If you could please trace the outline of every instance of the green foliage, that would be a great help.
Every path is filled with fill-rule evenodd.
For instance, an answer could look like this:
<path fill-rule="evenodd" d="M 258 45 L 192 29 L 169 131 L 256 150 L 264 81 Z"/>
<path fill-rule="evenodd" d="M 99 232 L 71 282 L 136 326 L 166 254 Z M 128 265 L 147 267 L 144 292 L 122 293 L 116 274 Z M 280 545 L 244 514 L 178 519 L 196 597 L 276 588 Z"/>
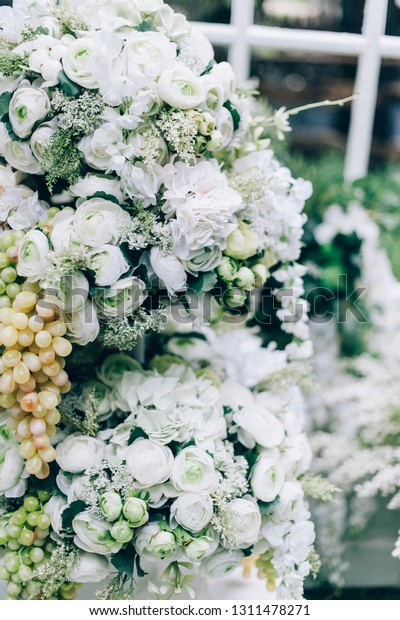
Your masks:
<path fill-rule="evenodd" d="M 52 136 L 43 153 L 41 160 L 42 167 L 47 171 L 46 176 L 46 180 L 49 191 L 52 191 L 55 184 L 59 179 L 65 179 L 70 185 L 76 182 L 81 172 L 83 161 L 83 157 L 77 147 L 79 139 L 73 131 L 74 130 L 58 129 Z"/>
<path fill-rule="evenodd" d="M 0 73 L 7 77 L 12 77 L 22 73 L 26 65 L 28 55 L 26 54 L 22 56 L 19 55 L 10 50 L 5 49 L 0 52 Z"/>

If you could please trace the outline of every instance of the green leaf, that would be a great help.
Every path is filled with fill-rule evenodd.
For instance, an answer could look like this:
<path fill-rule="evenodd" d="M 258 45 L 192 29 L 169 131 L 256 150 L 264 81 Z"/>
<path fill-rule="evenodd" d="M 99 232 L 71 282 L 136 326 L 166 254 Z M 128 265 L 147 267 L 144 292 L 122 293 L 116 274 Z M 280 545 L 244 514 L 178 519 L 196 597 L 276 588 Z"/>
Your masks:
<path fill-rule="evenodd" d="M 88 199 L 93 198 L 100 198 L 111 201 L 118 205 L 120 204 L 118 200 L 114 195 L 108 194 L 102 191 L 98 191 L 91 195 Z"/>
<path fill-rule="evenodd" d="M 86 509 L 86 505 L 84 501 L 80 500 L 77 500 L 72 502 L 68 508 L 63 511 L 62 516 L 62 527 L 64 530 L 68 530 L 72 528 L 72 522 L 76 515 L 82 512 Z"/>
<path fill-rule="evenodd" d="M 113 556 L 111 560 L 112 565 L 121 573 L 124 573 L 130 576 L 133 576 L 135 561 L 135 553 L 134 549 L 130 546 L 125 549 L 123 549 Z"/>
<path fill-rule="evenodd" d="M 140 562 L 140 557 L 137 553 L 135 556 L 135 561 L 136 571 L 139 578 L 143 578 L 148 573 L 145 571 L 143 569 Z"/>
<path fill-rule="evenodd" d="M 207 74 L 210 73 L 213 67 L 216 63 L 217 62 L 213 59 L 211 59 L 208 64 L 206 68 L 201 75 L 202 76 Z"/>
<path fill-rule="evenodd" d="M 66 95 L 74 98 L 78 98 L 82 94 L 83 90 L 82 87 L 71 80 L 69 78 L 65 73 L 64 70 L 60 70 L 57 76 L 61 88 Z"/>
<path fill-rule="evenodd" d="M 24 140 L 15 134 L 15 133 L 12 127 L 11 122 L 7 120 L 4 124 L 5 124 L 7 130 L 10 138 L 14 141 L 23 142 Z"/>
<path fill-rule="evenodd" d="M 261 514 L 267 516 L 273 513 L 275 509 L 276 505 L 280 501 L 280 497 L 279 495 L 271 502 L 266 502 L 258 501 L 258 505 L 260 509 Z"/>
<path fill-rule="evenodd" d="M 147 32 L 151 31 L 153 32 L 157 32 L 157 28 L 155 26 L 144 20 L 143 22 L 142 22 L 137 26 L 134 28 L 139 32 Z"/>
<path fill-rule="evenodd" d="M 9 106 L 13 93 L 7 91 L 7 92 L 2 93 L 0 96 L 0 121 L 3 121 L 8 118 L 9 112 Z"/>
<path fill-rule="evenodd" d="M 259 455 L 252 450 L 247 450 L 243 455 L 247 462 L 249 467 L 248 476 L 250 476 L 252 468 L 253 468 L 257 460 L 258 456 Z"/>
<path fill-rule="evenodd" d="M 213 289 L 217 282 L 217 276 L 215 272 L 211 271 L 212 272 L 207 272 L 203 273 L 195 280 L 190 284 L 190 289 L 196 293 L 204 292 L 208 292 Z"/>
<path fill-rule="evenodd" d="M 231 115 L 233 120 L 234 130 L 236 131 L 239 127 L 241 118 L 237 110 L 232 104 L 230 101 L 228 101 L 224 103 L 224 107 L 229 111 Z"/>
<path fill-rule="evenodd" d="M 128 445 L 131 445 L 135 440 L 139 438 L 143 438 L 148 439 L 148 436 L 141 428 L 137 427 L 131 432 L 128 442 Z"/>

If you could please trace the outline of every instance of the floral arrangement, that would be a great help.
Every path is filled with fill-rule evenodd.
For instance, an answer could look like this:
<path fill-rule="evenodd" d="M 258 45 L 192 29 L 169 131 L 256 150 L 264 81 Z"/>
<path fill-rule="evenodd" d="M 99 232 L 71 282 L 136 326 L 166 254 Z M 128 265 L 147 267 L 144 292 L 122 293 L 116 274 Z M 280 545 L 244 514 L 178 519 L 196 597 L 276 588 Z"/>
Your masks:
<path fill-rule="evenodd" d="M 332 486 L 307 475 L 312 455 L 303 431 L 304 403 L 299 385 L 307 373 L 311 351 L 303 283 L 304 267 L 298 263 L 305 216 L 302 211 L 312 185 L 296 178 L 275 159 L 268 136 L 274 126 L 280 138 L 289 128 L 286 110 L 267 115 L 253 94 L 237 87 L 230 64 L 215 62 L 211 43 L 160 0 L 37 2 L 15 1 L 13 8 L 0 7 L 0 101 L 0 347 L 0 544 L 6 549 L 0 577 L 6 581 L 8 598 L 73 599 L 80 584 L 102 582 L 97 597 L 104 599 L 195 596 L 204 578 L 226 574 L 251 555 L 269 590 L 281 598 L 301 598 L 305 576 L 318 568 L 318 557 L 313 548 L 314 530 L 304 493 L 329 495 Z M 255 290 L 272 281 L 282 304 L 277 314 L 290 338 L 285 350 L 264 346 L 258 336 L 244 329 L 216 332 L 204 324 L 245 323 Z M 166 323 L 178 308 L 185 320 Z"/>

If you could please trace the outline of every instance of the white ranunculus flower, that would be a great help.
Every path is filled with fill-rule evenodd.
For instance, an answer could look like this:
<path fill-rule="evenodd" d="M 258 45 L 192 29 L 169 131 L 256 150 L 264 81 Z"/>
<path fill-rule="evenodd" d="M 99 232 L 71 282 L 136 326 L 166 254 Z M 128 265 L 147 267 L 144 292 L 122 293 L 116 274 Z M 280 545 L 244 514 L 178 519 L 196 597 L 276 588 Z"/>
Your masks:
<path fill-rule="evenodd" d="M 216 77 L 209 74 L 206 74 L 200 78 L 205 92 L 204 108 L 212 114 L 216 114 L 222 107 L 225 101 L 223 84 Z"/>
<path fill-rule="evenodd" d="M 125 456 L 127 469 L 129 472 L 141 486 L 147 487 L 163 483 L 169 479 L 174 459 L 172 452 L 167 446 L 163 446 L 153 441 L 147 439 L 137 438 L 126 450 Z"/>
<path fill-rule="evenodd" d="M 171 479 L 173 486 L 180 492 L 189 492 L 194 493 L 204 491 L 211 493 L 215 490 L 218 483 L 218 476 L 215 470 L 213 460 L 209 454 L 202 449 L 194 446 L 182 449 L 175 459 L 172 470 Z"/>
<path fill-rule="evenodd" d="M 109 243 L 114 244 L 118 243 L 120 236 L 119 230 L 125 225 L 129 224 L 131 220 L 129 214 L 118 205 L 112 201 L 101 198 L 92 198 L 80 204 L 75 213 L 73 224 L 75 233 L 80 242 L 85 245 L 95 248 Z"/>
<path fill-rule="evenodd" d="M 52 294 L 54 296 L 54 302 L 67 314 L 81 311 L 84 309 L 89 297 L 89 282 L 83 273 L 78 271 L 68 275 L 61 276 L 58 289 L 46 289 L 48 300 L 51 301 Z"/>
<path fill-rule="evenodd" d="M 17 271 L 18 275 L 22 276 L 32 282 L 37 282 L 43 277 L 49 265 L 48 256 L 50 250 L 47 236 L 39 230 L 30 230 L 23 239 L 18 254 Z"/>
<path fill-rule="evenodd" d="M 92 135 L 84 137 L 80 142 L 78 148 L 83 154 L 87 163 L 93 168 L 106 171 L 110 168 L 113 156 L 119 154 L 120 148 L 124 141 L 123 134 L 120 128 L 111 123 L 105 123 L 94 131 Z"/>
<path fill-rule="evenodd" d="M 234 413 L 233 418 L 234 422 L 239 428 L 238 436 L 241 442 L 247 447 L 252 448 L 257 444 L 266 448 L 271 448 L 279 445 L 283 440 L 285 431 L 283 425 L 277 417 L 260 405 L 253 404 L 249 406 L 246 406 Z"/>
<path fill-rule="evenodd" d="M 177 53 L 176 44 L 172 43 L 163 33 L 149 31 L 151 32 L 133 32 L 126 40 L 123 52 L 123 57 L 125 64 L 128 77 L 135 82 L 136 74 L 138 68 L 147 76 L 154 79 L 158 78 L 164 70 L 175 61 Z"/>
<path fill-rule="evenodd" d="M 60 534 L 62 529 L 62 514 L 67 507 L 68 509 L 68 503 L 65 498 L 59 495 L 54 495 L 46 504 L 44 508 L 44 513 L 50 518 L 52 530 L 57 534 Z"/>
<path fill-rule="evenodd" d="M 90 67 L 95 47 L 94 41 L 89 37 L 81 37 L 73 40 L 68 46 L 63 55 L 62 62 L 65 73 L 72 81 L 87 89 L 95 89 L 99 87 L 96 79 Z"/>
<path fill-rule="evenodd" d="M 100 328 L 96 310 L 91 302 L 87 301 L 85 305 L 77 311 L 65 317 L 68 337 L 71 342 L 84 346 L 95 340 L 99 334 Z"/>
<path fill-rule="evenodd" d="M 220 548 L 210 557 L 206 559 L 202 566 L 202 571 L 207 577 L 216 578 L 220 578 L 229 574 L 239 566 L 244 556 L 243 552 L 236 550 L 231 550 Z"/>
<path fill-rule="evenodd" d="M 216 127 L 222 136 L 222 142 L 221 149 L 225 148 L 229 145 L 233 138 L 234 132 L 234 128 L 233 119 L 231 114 L 227 108 L 223 107 L 218 111 L 215 119 L 216 121 Z"/>
<path fill-rule="evenodd" d="M 88 173 L 85 177 L 79 178 L 77 182 L 70 186 L 69 191 L 74 196 L 87 198 L 92 196 L 98 192 L 102 192 L 107 195 L 113 196 L 121 202 L 123 202 L 124 196 L 121 187 L 119 179 L 113 179 L 91 173 Z"/>
<path fill-rule="evenodd" d="M 196 275 L 200 272 L 205 272 L 214 270 L 220 263 L 222 258 L 222 251 L 217 247 L 207 247 L 192 253 L 190 260 L 185 261 L 185 268 L 191 273 Z"/>
<path fill-rule="evenodd" d="M 19 141 L 14 141 L 10 139 L 8 132 L 4 123 L 0 123 L 0 153 L 12 167 L 22 172 L 29 174 L 40 174 L 43 172 L 39 163 L 32 153 L 30 146 L 27 142 Z"/>
<path fill-rule="evenodd" d="M 129 270 L 129 265 L 125 259 L 121 251 L 118 247 L 108 244 L 104 245 L 92 250 L 88 254 L 88 267 L 96 273 L 95 281 L 98 286 L 110 286 L 120 279 L 120 278 L 125 272 Z"/>
<path fill-rule="evenodd" d="M 69 249 L 72 245 L 78 246 L 79 242 L 75 234 L 74 225 L 74 218 L 75 210 L 68 208 L 64 208 L 54 217 L 52 223 L 53 227 L 50 235 L 50 239 L 53 249 L 57 251 L 65 249 Z"/>
<path fill-rule="evenodd" d="M 220 63 L 216 64 L 212 67 L 210 74 L 213 78 L 216 78 L 218 82 L 222 85 L 224 93 L 224 101 L 230 100 L 234 94 L 236 89 L 236 80 L 234 72 L 231 65 L 225 61 Z"/>
<path fill-rule="evenodd" d="M 110 288 L 99 290 L 94 296 L 94 302 L 99 314 L 105 317 L 127 316 L 132 314 L 136 309 L 140 307 L 147 297 L 146 285 L 143 281 L 136 277 L 129 277 L 115 282 Z"/>
<path fill-rule="evenodd" d="M 154 24 L 160 32 L 165 32 L 169 39 L 174 41 L 178 41 L 189 34 L 191 28 L 189 23 L 184 15 L 175 12 L 170 6 L 163 4 L 156 13 L 154 17 Z"/>
<path fill-rule="evenodd" d="M 227 506 L 227 510 L 235 524 L 234 530 L 229 533 L 227 542 L 229 547 L 236 548 L 247 548 L 255 544 L 259 538 L 261 526 L 261 516 L 259 508 L 254 499 L 250 496 L 246 496 L 232 500 Z"/>
<path fill-rule="evenodd" d="M 123 353 L 115 353 L 117 354 L 108 355 L 97 372 L 97 375 L 100 381 L 109 387 L 114 388 L 120 380 L 122 376 L 125 372 L 142 370 L 139 362 L 138 362 L 128 355 Z"/>
<path fill-rule="evenodd" d="M 28 83 L 22 83 L 14 93 L 9 105 L 9 115 L 11 124 L 16 135 L 21 138 L 26 138 L 32 133 L 32 129 L 35 124 L 46 116 L 50 111 L 50 101 L 45 91 L 39 88 L 35 88 Z"/>
<path fill-rule="evenodd" d="M 183 110 L 193 109 L 201 105 L 205 100 L 205 92 L 202 84 L 199 78 L 190 69 L 179 63 L 175 64 L 165 69 L 158 80 L 158 91 L 161 99 L 172 107 Z"/>
<path fill-rule="evenodd" d="M 57 446 L 56 451 L 56 460 L 62 470 L 72 473 L 79 473 L 93 466 L 100 464 L 103 458 L 105 449 L 105 444 L 99 439 L 75 433 L 68 437 Z"/>
<path fill-rule="evenodd" d="M 7 429 L 0 429 L 0 494 L 10 497 L 17 497 L 24 494 L 25 490 L 25 481 L 21 486 L 21 476 L 24 469 L 24 460 L 20 455 L 18 449 L 18 444 L 14 438 L 13 433 Z M 17 488 L 19 485 L 20 489 Z"/>
<path fill-rule="evenodd" d="M 155 273 L 162 283 L 167 289 L 169 295 L 171 296 L 178 292 L 186 289 L 187 274 L 181 262 L 172 254 L 165 254 L 157 247 L 152 247 L 150 254 L 150 260 L 151 266 Z"/>
<path fill-rule="evenodd" d="M 171 559 L 171 556 L 175 555 L 177 545 L 175 537 L 171 532 L 162 531 L 158 524 L 154 523 L 150 523 L 142 528 L 139 532 L 135 540 L 135 547 L 138 554 L 145 559 L 152 561 L 158 561 L 167 558 Z"/>
<path fill-rule="evenodd" d="M 195 561 L 200 561 L 211 556 L 215 552 L 219 545 L 219 537 L 214 531 L 209 529 L 205 535 L 199 538 L 195 538 L 190 541 L 185 547 L 185 553 L 190 560 Z"/>
<path fill-rule="evenodd" d="M 213 503 L 211 497 L 208 493 L 184 493 L 175 500 L 171 506 L 171 527 L 177 524 L 181 526 L 186 530 L 195 533 L 202 531 L 210 522 L 213 516 Z"/>
<path fill-rule="evenodd" d="M 32 134 L 30 141 L 30 146 L 33 154 L 39 162 L 40 161 L 46 148 L 55 132 L 55 123 L 42 123 Z"/>
<path fill-rule="evenodd" d="M 270 502 L 274 501 L 282 488 L 285 480 L 284 472 L 278 461 L 266 454 L 261 454 L 253 470 L 251 480 L 251 486 L 256 498 L 264 502 Z"/>
<path fill-rule="evenodd" d="M 111 568 L 111 565 L 108 559 L 104 556 L 97 554 L 84 552 L 79 554 L 77 562 L 69 576 L 69 579 L 74 582 L 81 583 L 97 583 L 109 577 Z"/>
<path fill-rule="evenodd" d="M 75 516 L 72 523 L 72 528 L 75 533 L 74 542 L 77 547 L 89 553 L 96 553 L 102 555 L 109 555 L 117 553 L 121 549 L 122 544 L 117 542 L 111 537 L 110 530 L 110 524 L 104 520 L 94 519 L 89 512 L 82 512 Z"/>

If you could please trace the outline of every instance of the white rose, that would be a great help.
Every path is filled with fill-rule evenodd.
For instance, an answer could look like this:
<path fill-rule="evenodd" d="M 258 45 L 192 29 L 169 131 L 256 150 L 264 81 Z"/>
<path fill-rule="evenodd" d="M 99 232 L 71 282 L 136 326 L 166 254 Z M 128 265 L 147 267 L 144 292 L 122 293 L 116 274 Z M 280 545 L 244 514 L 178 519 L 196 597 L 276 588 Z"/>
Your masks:
<path fill-rule="evenodd" d="M 173 296 L 176 292 L 185 290 L 186 286 L 187 276 L 186 272 L 181 262 L 172 254 L 165 254 L 157 247 L 152 247 L 150 254 L 150 260 L 151 266 L 156 275 L 167 289 L 169 296 Z"/>
<path fill-rule="evenodd" d="M 79 473 L 93 466 L 100 464 L 104 456 L 105 446 L 104 442 L 98 439 L 91 437 L 75 433 L 70 435 L 56 447 L 56 460 L 62 470 L 72 473 Z"/>
<path fill-rule="evenodd" d="M 119 179 L 114 179 L 104 178 L 104 176 L 99 176 L 94 174 L 88 173 L 85 177 L 79 178 L 77 182 L 70 186 L 69 190 L 72 195 L 75 196 L 87 198 L 94 195 L 98 192 L 102 192 L 108 195 L 113 196 L 118 200 L 122 202 L 124 196 L 121 188 Z"/>
<path fill-rule="evenodd" d="M 94 298 L 95 305 L 100 315 L 106 317 L 127 316 L 132 314 L 136 309 L 140 307 L 147 297 L 147 293 L 145 283 L 137 277 L 129 277 L 115 282 L 109 289 L 102 289 L 96 292 Z"/>
<path fill-rule="evenodd" d="M 138 68 L 147 76 L 153 79 L 158 78 L 163 71 L 175 61 L 177 53 L 176 46 L 161 32 L 144 32 L 146 33 L 135 32 L 128 37 L 125 43 L 123 54 L 128 77 L 134 81 L 136 77 Z"/>
<path fill-rule="evenodd" d="M 158 524 L 154 523 L 151 523 L 143 527 L 139 532 L 135 540 L 135 547 L 138 554 L 148 560 L 153 561 L 158 561 L 167 558 L 171 559 L 171 557 L 176 553 L 176 540 L 174 535 L 170 532 L 162 531 Z"/>
<path fill-rule="evenodd" d="M 16 135 L 21 138 L 26 138 L 31 134 L 33 126 L 50 112 L 50 101 L 44 90 L 27 85 L 23 83 L 14 93 L 9 105 L 9 115 L 11 124 Z"/>
<path fill-rule="evenodd" d="M 96 273 L 95 281 L 98 286 L 108 286 L 114 284 L 130 267 L 119 248 L 108 244 L 90 251 L 88 254 L 88 267 Z"/>
<path fill-rule="evenodd" d="M 127 469 L 129 472 L 141 486 L 147 487 L 166 482 L 169 479 L 174 459 L 172 452 L 167 446 L 160 445 L 148 439 L 139 438 L 132 443 L 126 450 L 125 456 Z"/>
<path fill-rule="evenodd" d="M 45 234 L 38 230 L 30 230 L 23 239 L 18 254 L 17 271 L 19 275 L 24 277 L 33 282 L 39 281 L 44 275 L 49 265 L 48 256 L 50 250 L 48 240 Z"/>
<path fill-rule="evenodd" d="M 244 556 L 243 552 L 236 550 L 229 550 L 221 548 L 210 557 L 206 559 L 202 565 L 202 571 L 207 577 L 216 578 L 220 578 L 229 574 L 239 566 Z"/>
<path fill-rule="evenodd" d="M 175 62 L 175 65 L 168 67 L 161 75 L 158 82 L 158 91 L 161 99 L 173 107 L 179 109 L 186 110 L 198 107 L 205 101 L 205 94 L 203 86 L 199 78 L 188 68 Z"/>
<path fill-rule="evenodd" d="M 245 407 L 234 413 L 233 420 L 239 428 L 238 436 L 241 442 L 248 448 L 252 448 L 257 444 L 266 448 L 271 448 L 279 445 L 283 440 L 285 432 L 284 427 L 277 417 L 259 405 L 254 404 Z"/>
<path fill-rule="evenodd" d="M 91 302 L 87 301 L 84 307 L 65 317 L 68 337 L 71 342 L 84 346 L 95 340 L 99 333 L 100 327 L 96 311 Z"/>
<path fill-rule="evenodd" d="M 18 449 L 18 445 L 14 437 L 12 432 L 5 428 L 0 431 L 0 494 L 9 497 L 17 497 L 25 492 L 25 482 L 20 486 L 22 472 L 24 469 L 24 460 L 20 455 Z M 17 489 L 17 485 L 22 488 Z M 13 491 L 17 491 L 16 495 Z"/>
<path fill-rule="evenodd" d="M 204 529 L 210 522 L 213 516 L 213 503 L 211 497 L 208 493 L 184 493 L 175 500 L 171 506 L 171 526 L 178 524 L 190 532 L 197 533 Z"/>
<path fill-rule="evenodd" d="M 90 65 L 94 55 L 95 45 L 94 41 L 89 37 L 81 37 L 72 41 L 69 45 L 63 55 L 62 61 L 64 70 L 67 76 L 74 82 L 88 89 L 95 89 L 99 87 Z"/>
<path fill-rule="evenodd" d="M 236 80 L 234 72 L 231 65 L 226 62 L 222 62 L 213 66 L 210 75 L 218 80 L 221 84 L 223 88 L 224 92 L 224 101 L 229 101 L 234 94 L 236 89 Z"/>
<path fill-rule="evenodd" d="M 30 146 L 33 154 L 39 162 L 40 161 L 46 148 L 55 132 L 55 123 L 42 123 L 32 134 L 30 141 Z"/>
<path fill-rule="evenodd" d="M 218 476 L 215 470 L 213 460 L 209 454 L 202 449 L 197 447 L 192 446 L 183 449 L 177 456 L 174 462 L 171 475 L 171 482 L 178 491 L 197 492 L 205 491 L 211 493 L 215 490 L 218 484 Z"/>
<path fill-rule="evenodd" d="M 114 202 L 100 198 L 94 198 L 84 201 L 76 210 L 73 223 L 76 236 L 82 244 L 95 248 L 109 243 L 113 244 L 117 244 L 119 240 L 121 227 L 129 224 L 131 220 L 129 214 Z"/>
<path fill-rule="evenodd" d="M 104 556 L 92 553 L 83 552 L 79 554 L 78 560 L 69 576 L 70 581 L 81 583 L 97 583 L 109 577 L 111 568 L 111 565 L 108 559 Z"/>
<path fill-rule="evenodd" d="M 231 515 L 235 525 L 234 531 L 230 532 L 227 541 L 228 546 L 234 548 L 247 548 L 255 544 L 259 538 L 261 526 L 261 515 L 257 503 L 249 496 L 235 499 L 230 502 L 227 507 L 227 511 Z"/>
<path fill-rule="evenodd" d="M 96 553 L 102 555 L 109 555 L 117 553 L 121 549 L 122 544 L 117 542 L 111 537 L 110 530 L 110 525 L 104 520 L 95 519 L 87 512 L 82 512 L 75 516 L 72 523 L 72 527 L 75 533 L 74 540 L 75 545 L 81 549 L 90 553 Z"/>
<path fill-rule="evenodd" d="M 0 123 L 0 153 L 12 167 L 22 172 L 30 174 L 38 174 L 42 173 L 40 164 L 34 156 L 28 143 L 20 141 L 14 141 L 10 139 L 9 135 L 4 123 Z"/>
<path fill-rule="evenodd" d="M 284 471 L 278 462 L 274 459 L 267 455 L 262 454 L 259 458 L 252 473 L 251 484 L 252 489 L 256 498 L 264 502 L 270 502 L 274 501 L 282 488 L 285 480 Z"/>
<path fill-rule="evenodd" d="M 106 123 L 96 129 L 92 135 L 84 137 L 80 142 L 78 148 L 84 155 L 86 162 L 93 168 L 106 171 L 110 168 L 112 159 L 114 155 L 119 153 L 119 145 L 123 143 L 124 139 L 121 129 L 111 123 Z"/>
<path fill-rule="evenodd" d="M 44 513 L 50 518 L 52 531 L 53 530 L 56 534 L 60 534 L 61 530 L 63 529 L 62 524 L 62 514 L 67 507 L 68 509 L 68 504 L 65 499 L 65 498 L 58 495 L 55 495 L 47 502 L 44 508 Z"/>

